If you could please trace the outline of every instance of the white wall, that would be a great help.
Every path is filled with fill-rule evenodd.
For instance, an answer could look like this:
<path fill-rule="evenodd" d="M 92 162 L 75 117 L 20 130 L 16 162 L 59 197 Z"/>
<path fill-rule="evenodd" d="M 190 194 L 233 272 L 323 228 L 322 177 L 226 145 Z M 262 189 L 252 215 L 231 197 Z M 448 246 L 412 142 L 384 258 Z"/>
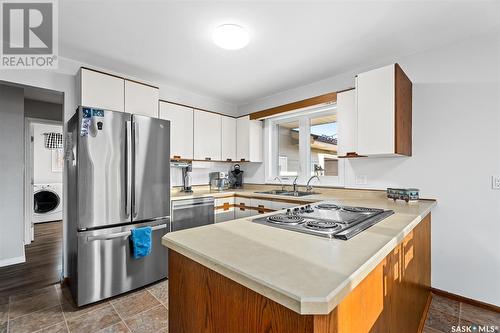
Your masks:
<path fill-rule="evenodd" d="M 192 165 L 192 185 L 209 185 L 209 173 L 218 171 L 228 173 L 234 164 L 223 162 L 209 162 L 195 161 Z M 256 163 L 246 162 L 240 164 L 241 170 L 244 171 L 243 178 L 244 183 L 263 183 L 264 179 L 256 179 L 255 176 L 257 172 L 256 171 L 262 163 Z M 171 167 L 171 186 L 182 186 L 182 173 L 181 168 L 175 167 Z"/>
<path fill-rule="evenodd" d="M 433 211 L 432 234 L 432 286 L 443 290 L 500 306 L 500 191 L 491 189 L 491 175 L 500 173 L 500 32 L 493 32 L 488 35 L 480 36 L 433 50 L 396 60 L 413 81 L 413 156 L 409 158 L 378 158 L 354 159 L 346 161 L 346 186 L 381 189 L 391 186 L 414 187 L 421 188 L 421 196 L 438 199 L 438 207 Z M 241 114 L 294 101 L 355 85 L 353 72 L 268 97 L 240 109 Z M 366 175 L 368 180 L 368 185 L 355 185 L 355 175 Z"/>
<path fill-rule="evenodd" d="M 62 171 L 52 171 L 52 158 L 53 150 L 45 148 L 44 141 L 44 133 L 48 133 L 53 132 L 62 134 L 63 130 L 62 125 L 54 125 L 35 123 L 33 125 L 33 173 L 34 177 L 33 178 L 34 184 L 62 183 L 62 179 L 63 175 Z"/>
<path fill-rule="evenodd" d="M 24 261 L 23 231 L 24 227 L 23 221 L 24 217 L 24 172 L 23 168 L 24 152 L 23 148 L 24 140 L 23 134 L 24 122 L 23 108 L 24 106 L 24 92 L 22 88 L 12 87 L 0 84 L 0 169 L 2 173 L 2 189 L 0 192 L 0 267 L 11 264 L 19 263 Z"/>

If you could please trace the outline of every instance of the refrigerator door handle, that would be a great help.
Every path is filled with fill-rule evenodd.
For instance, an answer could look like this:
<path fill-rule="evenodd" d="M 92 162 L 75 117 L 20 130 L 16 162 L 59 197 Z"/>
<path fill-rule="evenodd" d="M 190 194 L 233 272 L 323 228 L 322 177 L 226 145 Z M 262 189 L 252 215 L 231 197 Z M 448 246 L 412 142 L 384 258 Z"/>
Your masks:
<path fill-rule="evenodd" d="M 136 165 L 136 161 L 138 142 L 138 127 L 136 122 L 132 120 L 133 141 L 132 146 L 133 144 L 132 157 L 132 165 L 134 178 L 133 176 L 132 180 L 133 184 L 132 205 L 132 214 L 133 218 L 137 217 L 136 204 L 136 193 L 137 195 L 135 180 Z"/>
<path fill-rule="evenodd" d="M 87 241 L 108 240 L 125 237 L 127 237 L 131 235 L 131 231 L 124 231 L 126 232 L 122 232 L 110 234 L 101 235 L 93 236 L 87 236 Z M 151 228 L 152 230 L 153 231 L 162 229 L 167 228 L 167 224 L 160 224 L 162 225 L 158 225 Z"/>
<path fill-rule="evenodd" d="M 126 162 L 125 183 L 126 190 L 125 201 L 125 208 L 127 216 L 131 216 L 132 194 L 132 152 L 132 121 L 126 121 L 126 125 L 125 158 Z"/>

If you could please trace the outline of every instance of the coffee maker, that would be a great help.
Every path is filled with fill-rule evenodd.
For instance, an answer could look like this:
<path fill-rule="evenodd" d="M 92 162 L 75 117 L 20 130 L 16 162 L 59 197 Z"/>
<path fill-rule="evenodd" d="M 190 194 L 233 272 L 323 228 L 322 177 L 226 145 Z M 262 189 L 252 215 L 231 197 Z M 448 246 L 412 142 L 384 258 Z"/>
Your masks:
<path fill-rule="evenodd" d="M 227 190 L 229 187 L 229 181 L 228 176 L 226 173 L 222 172 L 210 172 L 209 175 L 209 179 L 210 191 L 220 191 Z"/>
<path fill-rule="evenodd" d="M 182 177 L 183 183 L 182 192 L 191 193 L 193 192 L 191 182 L 191 178 L 192 166 L 191 164 L 187 164 L 182 167 Z"/>
<path fill-rule="evenodd" d="M 235 164 L 230 172 L 229 178 L 230 186 L 231 188 L 236 189 L 242 188 L 243 184 L 243 172 L 240 168 L 240 164 Z"/>

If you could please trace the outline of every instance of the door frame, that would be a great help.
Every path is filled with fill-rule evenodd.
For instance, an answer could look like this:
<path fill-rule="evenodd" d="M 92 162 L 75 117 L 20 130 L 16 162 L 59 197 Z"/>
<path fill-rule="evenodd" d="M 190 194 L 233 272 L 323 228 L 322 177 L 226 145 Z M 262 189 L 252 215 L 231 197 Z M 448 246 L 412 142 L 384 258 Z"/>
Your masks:
<path fill-rule="evenodd" d="M 32 217 L 34 207 L 33 206 L 34 164 L 33 156 L 34 158 L 33 135 L 33 124 L 38 124 L 59 125 L 64 128 L 62 121 L 48 120 L 40 118 L 25 117 L 24 124 L 24 178 L 24 245 L 29 245 L 34 239 L 34 231 Z M 64 185 L 64 176 L 62 182 Z"/>

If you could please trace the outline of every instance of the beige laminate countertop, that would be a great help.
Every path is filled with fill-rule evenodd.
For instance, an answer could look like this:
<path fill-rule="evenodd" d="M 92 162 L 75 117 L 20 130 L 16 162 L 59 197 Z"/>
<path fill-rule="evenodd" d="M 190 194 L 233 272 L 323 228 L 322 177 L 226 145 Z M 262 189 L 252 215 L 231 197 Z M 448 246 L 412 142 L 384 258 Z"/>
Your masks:
<path fill-rule="evenodd" d="M 387 218 L 347 241 L 326 239 L 321 237 L 276 228 L 251 222 L 256 216 L 170 233 L 163 237 L 162 243 L 173 250 L 301 314 L 327 314 L 336 307 L 345 296 L 354 289 L 431 210 L 437 203 L 431 200 L 422 200 L 414 203 L 396 202 L 384 198 L 383 193 L 356 193 L 346 190 L 334 190 L 336 191 L 298 199 L 302 201 L 314 201 L 329 200 L 345 205 L 372 207 L 395 210 L 395 214 Z M 247 193 L 251 190 L 235 192 L 225 192 L 225 196 L 231 193 Z M 193 197 L 204 196 L 197 192 Z M 284 198 L 270 195 L 269 198 Z"/>

